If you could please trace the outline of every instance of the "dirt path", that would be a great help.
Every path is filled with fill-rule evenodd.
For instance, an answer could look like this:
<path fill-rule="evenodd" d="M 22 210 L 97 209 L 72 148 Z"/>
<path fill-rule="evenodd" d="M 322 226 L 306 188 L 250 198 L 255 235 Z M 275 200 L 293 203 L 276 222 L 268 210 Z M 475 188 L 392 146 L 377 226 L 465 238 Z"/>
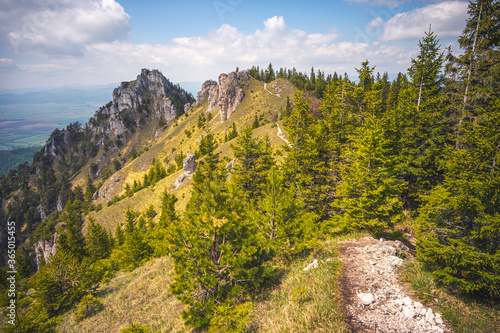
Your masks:
<path fill-rule="evenodd" d="M 281 139 L 286 142 L 289 147 L 292 148 L 292 145 L 291 144 L 285 137 L 279 126 L 280 125 L 276 123 L 278 131 L 277 136 Z"/>
<path fill-rule="evenodd" d="M 341 252 L 343 264 L 343 273 L 340 280 L 341 289 L 345 305 L 345 311 L 354 332 L 380 332 L 384 333 L 423 332 L 431 332 L 452 333 L 443 322 L 441 315 L 413 300 L 406 294 L 402 285 L 398 280 L 398 267 L 402 265 L 404 255 L 409 255 L 409 249 L 399 241 L 381 241 L 367 237 L 360 239 L 341 243 Z"/>

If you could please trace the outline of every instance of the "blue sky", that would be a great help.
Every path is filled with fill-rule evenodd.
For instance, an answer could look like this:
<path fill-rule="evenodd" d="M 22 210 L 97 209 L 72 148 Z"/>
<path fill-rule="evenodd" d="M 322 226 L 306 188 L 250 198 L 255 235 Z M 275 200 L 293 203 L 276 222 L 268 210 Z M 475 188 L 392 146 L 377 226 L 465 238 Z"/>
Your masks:
<path fill-rule="evenodd" d="M 220 73 L 233 71 L 237 66 L 243 70 L 255 64 L 265 68 L 271 61 L 276 69 L 281 66 L 307 72 L 313 67 L 328 72 L 348 73 L 352 78 L 362 61 L 368 59 L 377 71 L 393 74 L 406 70 L 418 51 L 418 41 L 431 24 L 443 47 L 450 45 L 458 53 L 457 39 L 467 20 L 467 1 L 400 0 L 279 1 L 241 0 L 156 1 L 152 0 L 0 0 L 0 89 L 9 89 L 87 84 L 96 85 L 135 79 L 142 68 L 159 69 L 168 78 L 175 82 L 191 81 L 202 82 L 207 79 L 216 79 Z"/>

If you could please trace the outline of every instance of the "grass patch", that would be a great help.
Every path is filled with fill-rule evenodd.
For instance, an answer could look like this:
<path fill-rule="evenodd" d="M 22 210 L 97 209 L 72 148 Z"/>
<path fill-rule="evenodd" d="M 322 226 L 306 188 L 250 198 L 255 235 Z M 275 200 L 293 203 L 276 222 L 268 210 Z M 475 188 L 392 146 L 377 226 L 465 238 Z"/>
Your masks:
<path fill-rule="evenodd" d="M 437 309 L 448 322 L 454 332 L 459 333 L 487 332 L 489 333 L 500 332 L 500 304 L 488 304 L 469 297 L 455 294 L 440 285 L 434 280 L 430 271 L 425 268 L 423 263 L 413 259 L 404 269 L 403 274 L 403 280 L 409 284 L 416 295 L 428 305 L 432 304 L 433 307 Z"/>
<path fill-rule="evenodd" d="M 119 332 L 121 328 L 127 327 L 134 321 L 150 327 L 154 331 L 159 330 L 163 332 L 189 332 L 190 330 L 185 327 L 180 314 L 184 307 L 169 291 L 169 285 L 174 276 L 172 260 L 168 257 L 164 257 L 146 263 L 145 265 L 131 272 L 119 272 L 109 283 L 102 285 L 96 295 L 102 299 L 103 309 L 93 316 L 85 319 L 80 322 L 74 322 L 74 309 L 63 316 L 60 324 L 57 329 L 58 333 L 83 332 Z"/>
<path fill-rule="evenodd" d="M 340 293 L 336 282 L 341 272 L 341 264 L 338 258 L 338 249 L 337 240 L 323 242 L 322 250 L 306 259 L 297 260 L 291 265 L 282 279 L 281 284 L 275 289 L 261 296 L 265 298 L 254 305 L 253 320 L 254 332 L 349 332 L 350 330 L 342 311 Z M 302 270 L 316 258 L 320 266 L 306 271 Z"/>

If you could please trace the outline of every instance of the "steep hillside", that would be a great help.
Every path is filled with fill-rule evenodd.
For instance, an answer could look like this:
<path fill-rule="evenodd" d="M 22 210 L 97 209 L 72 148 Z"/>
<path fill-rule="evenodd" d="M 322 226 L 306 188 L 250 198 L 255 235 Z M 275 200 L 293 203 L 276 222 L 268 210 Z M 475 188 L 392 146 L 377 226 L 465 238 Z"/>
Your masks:
<path fill-rule="evenodd" d="M 217 150 L 228 163 L 233 159 L 231 147 L 235 140 L 224 141 L 225 135 L 235 125 L 238 131 L 247 126 L 251 126 L 257 116 L 262 126 L 254 129 L 254 135 L 260 137 L 268 136 L 275 151 L 282 151 L 281 146 L 286 143 L 277 136 L 278 130 L 275 124 L 286 105 L 286 97 L 292 98 L 295 88 L 286 79 L 278 79 L 266 85 L 268 90 L 264 89 L 265 84 L 243 74 L 233 72 L 228 75 L 222 74 L 219 79 L 220 85 L 213 81 L 206 81 L 198 95 L 197 101 L 182 117 L 160 129 L 157 133 L 161 133 L 156 138 L 147 137 L 143 138 L 146 148 L 138 157 L 124 164 L 122 168 L 105 181 L 98 191 L 94 204 L 103 206 L 102 210 L 91 214 L 95 221 L 113 232 L 117 224 L 124 221 L 124 212 L 129 208 L 138 211 L 143 211 L 151 205 L 159 212 L 161 196 L 164 190 L 169 189 L 179 198 L 178 207 L 182 211 L 190 195 L 189 176 L 179 187 L 174 187 L 174 183 L 184 170 L 177 170 L 153 186 L 143 189 L 107 207 L 107 203 L 117 196 L 124 196 L 126 185 L 132 186 L 134 181 L 141 181 L 155 158 L 168 168 L 168 164 L 175 164 L 175 156 L 181 153 L 183 158 L 189 153 L 195 153 L 201 138 L 209 131 L 214 134 L 219 143 Z M 198 127 L 200 117 L 211 118 Z M 126 155 L 130 147 L 124 147 L 119 154 Z M 277 155 L 278 160 L 282 156 Z M 269 92 L 275 90 L 274 94 Z"/>

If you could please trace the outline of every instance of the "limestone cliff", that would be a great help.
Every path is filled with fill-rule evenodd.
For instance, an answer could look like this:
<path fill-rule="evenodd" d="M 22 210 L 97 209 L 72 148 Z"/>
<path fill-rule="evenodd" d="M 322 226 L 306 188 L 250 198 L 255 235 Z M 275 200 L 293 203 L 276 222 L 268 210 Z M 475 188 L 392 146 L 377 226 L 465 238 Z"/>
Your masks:
<path fill-rule="evenodd" d="M 106 133 L 110 137 L 126 136 L 133 132 L 136 127 L 154 120 L 161 120 L 167 123 L 172 121 L 186 110 L 193 101 L 191 97 L 183 90 L 179 86 L 173 84 L 167 79 L 157 70 L 151 70 L 143 69 L 140 75 L 138 75 L 136 80 L 129 82 L 122 82 L 120 86 L 114 89 L 113 94 L 113 101 L 100 108 L 89 122 L 87 126 L 96 134 L 100 131 Z"/>
<path fill-rule="evenodd" d="M 221 122 L 225 122 L 241 103 L 245 95 L 240 84 L 249 79 L 248 73 L 244 71 L 239 71 L 237 72 L 232 72 L 229 74 L 221 74 L 218 79 L 218 83 L 212 80 L 208 80 L 203 83 L 201 91 L 198 93 L 196 102 L 198 105 L 207 100 L 208 102 L 208 106 L 205 112 L 210 112 L 218 107 L 220 115 Z"/>

